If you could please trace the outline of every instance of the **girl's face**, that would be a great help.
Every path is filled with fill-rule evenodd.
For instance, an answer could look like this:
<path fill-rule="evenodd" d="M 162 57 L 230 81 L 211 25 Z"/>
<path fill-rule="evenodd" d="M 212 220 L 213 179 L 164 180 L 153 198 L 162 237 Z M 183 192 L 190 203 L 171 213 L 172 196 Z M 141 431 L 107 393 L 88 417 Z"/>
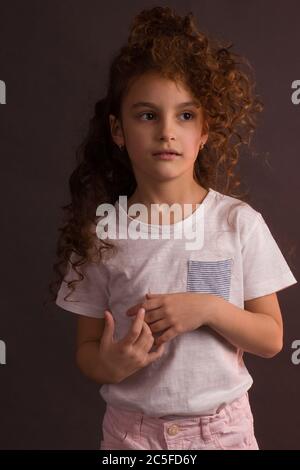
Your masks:
<path fill-rule="evenodd" d="M 194 163 L 202 144 L 206 142 L 208 135 L 203 132 L 204 123 L 202 110 L 199 104 L 185 87 L 163 77 L 153 72 L 149 72 L 140 77 L 133 82 L 127 94 L 124 98 L 121 111 L 122 124 L 110 114 L 111 131 L 115 142 L 118 146 L 125 145 L 138 183 L 142 183 L 145 178 L 153 180 L 165 181 L 169 179 L 177 178 L 189 172 L 192 181 Z M 168 148 L 175 149 L 180 155 L 171 160 L 160 160 L 152 154 Z M 187 102 L 195 102 L 195 104 L 183 104 Z"/>

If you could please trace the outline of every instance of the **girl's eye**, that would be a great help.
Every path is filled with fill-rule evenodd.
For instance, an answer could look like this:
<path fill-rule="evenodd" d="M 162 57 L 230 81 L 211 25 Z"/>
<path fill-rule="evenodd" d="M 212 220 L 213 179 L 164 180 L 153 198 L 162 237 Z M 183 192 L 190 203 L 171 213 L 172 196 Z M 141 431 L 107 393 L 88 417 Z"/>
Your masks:
<path fill-rule="evenodd" d="M 141 117 L 145 115 L 152 115 L 154 114 L 150 112 L 147 112 L 143 113 L 139 116 Z M 148 120 L 147 118 L 146 120 Z"/>
<path fill-rule="evenodd" d="M 184 112 L 183 111 L 182 116 L 183 114 L 192 116 L 192 119 L 188 119 L 188 121 L 193 119 L 194 118 L 194 114 L 190 112 Z M 145 115 L 154 115 L 154 113 L 150 112 L 146 112 L 139 115 L 139 117 L 141 117 Z M 147 118 L 146 120 L 148 120 Z"/>
<path fill-rule="evenodd" d="M 184 112 L 181 114 L 185 114 L 186 116 L 186 114 L 192 116 L 192 118 L 194 118 L 194 114 L 189 112 Z M 187 119 L 190 120 L 192 119 Z"/>

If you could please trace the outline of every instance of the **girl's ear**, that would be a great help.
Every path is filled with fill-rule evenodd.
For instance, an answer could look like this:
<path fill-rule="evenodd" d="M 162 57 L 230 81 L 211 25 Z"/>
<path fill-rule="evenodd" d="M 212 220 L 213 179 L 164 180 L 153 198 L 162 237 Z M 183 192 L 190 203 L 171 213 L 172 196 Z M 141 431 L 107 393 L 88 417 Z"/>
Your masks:
<path fill-rule="evenodd" d="M 206 142 L 208 138 L 209 132 L 209 124 L 207 119 L 206 118 L 203 124 L 202 133 L 203 139 L 203 143 L 207 143 Z"/>
<path fill-rule="evenodd" d="M 209 122 L 210 118 L 208 114 L 204 108 L 202 108 L 202 140 L 203 144 L 205 144 L 208 138 L 209 134 L 210 124 Z"/>
<path fill-rule="evenodd" d="M 111 133 L 112 138 L 115 144 L 119 146 L 119 147 L 124 145 L 123 133 L 120 125 L 118 120 L 114 115 L 110 114 L 109 113 L 109 118 Z"/>
<path fill-rule="evenodd" d="M 205 145 L 208 139 L 208 134 L 202 134 L 202 144 Z"/>

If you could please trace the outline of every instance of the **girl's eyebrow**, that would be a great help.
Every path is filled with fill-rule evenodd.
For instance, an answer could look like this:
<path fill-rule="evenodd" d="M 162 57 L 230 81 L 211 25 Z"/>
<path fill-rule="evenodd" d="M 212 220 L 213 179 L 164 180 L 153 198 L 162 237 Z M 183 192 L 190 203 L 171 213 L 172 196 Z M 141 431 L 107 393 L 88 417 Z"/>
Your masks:
<path fill-rule="evenodd" d="M 155 108 L 159 109 L 159 107 L 153 103 L 149 102 L 135 102 L 131 107 L 131 109 L 134 109 L 140 107 L 145 107 L 143 106 Z M 194 101 L 186 101 L 188 102 L 184 102 L 177 105 L 176 108 L 179 108 L 189 106 L 194 106 L 198 108 L 200 107 L 200 104 L 198 102 Z"/>

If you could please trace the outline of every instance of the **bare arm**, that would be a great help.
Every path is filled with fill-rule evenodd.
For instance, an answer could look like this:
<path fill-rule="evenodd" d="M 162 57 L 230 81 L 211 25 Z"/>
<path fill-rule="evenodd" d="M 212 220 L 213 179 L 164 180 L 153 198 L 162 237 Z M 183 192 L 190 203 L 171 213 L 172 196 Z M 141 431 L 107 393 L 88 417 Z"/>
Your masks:
<path fill-rule="evenodd" d="M 100 342 L 105 326 L 105 319 L 103 318 L 98 319 L 79 315 L 77 323 L 77 340 L 76 361 L 77 365 L 83 374 L 92 380 L 100 384 L 109 383 L 115 383 L 116 379 L 116 370 L 112 367 L 108 369 L 99 356 L 99 350 Z"/>
<path fill-rule="evenodd" d="M 274 356 L 282 349 L 283 339 L 283 328 L 281 312 L 276 293 L 272 293 L 258 298 L 245 301 L 245 310 L 234 305 L 228 302 L 222 298 L 216 297 L 216 301 L 210 315 L 208 325 L 224 337 L 234 345 L 246 351 L 262 357 L 269 358 Z"/>

